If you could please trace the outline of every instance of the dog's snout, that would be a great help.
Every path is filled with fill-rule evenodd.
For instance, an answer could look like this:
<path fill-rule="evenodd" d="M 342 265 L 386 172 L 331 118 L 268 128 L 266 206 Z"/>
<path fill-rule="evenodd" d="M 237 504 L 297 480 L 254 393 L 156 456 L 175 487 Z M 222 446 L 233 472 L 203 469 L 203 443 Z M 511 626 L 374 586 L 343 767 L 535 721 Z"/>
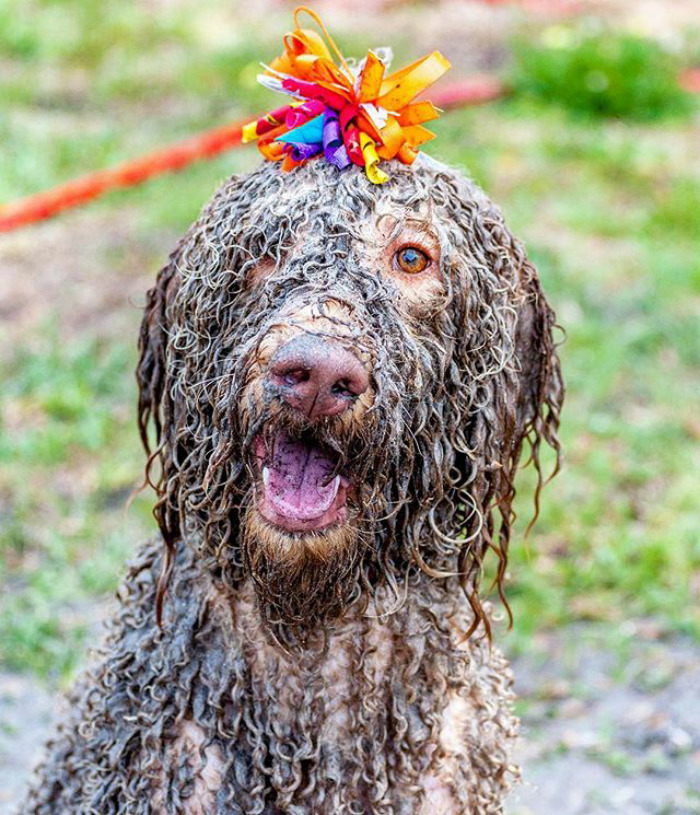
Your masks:
<path fill-rule="evenodd" d="M 347 409 L 369 387 L 369 377 L 362 364 L 356 356 L 336 343 L 308 335 L 303 335 L 290 340 L 277 351 L 270 362 L 268 378 L 278 391 L 280 396 L 286 403 L 311 419 L 338 415 Z"/>

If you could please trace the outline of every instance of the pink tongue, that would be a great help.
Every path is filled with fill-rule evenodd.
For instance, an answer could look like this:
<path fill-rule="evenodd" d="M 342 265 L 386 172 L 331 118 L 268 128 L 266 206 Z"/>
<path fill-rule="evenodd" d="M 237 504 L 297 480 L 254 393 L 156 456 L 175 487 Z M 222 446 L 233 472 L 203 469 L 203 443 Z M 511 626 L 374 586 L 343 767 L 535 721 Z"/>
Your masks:
<path fill-rule="evenodd" d="M 334 478 L 328 483 L 336 463 L 317 446 L 280 435 L 276 440 L 271 460 L 267 462 L 264 475 L 265 485 L 265 495 L 268 502 L 279 514 L 297 520 L 311 520 L 322 516 L 332 505 L 338 491 L 338 479 Z"/>

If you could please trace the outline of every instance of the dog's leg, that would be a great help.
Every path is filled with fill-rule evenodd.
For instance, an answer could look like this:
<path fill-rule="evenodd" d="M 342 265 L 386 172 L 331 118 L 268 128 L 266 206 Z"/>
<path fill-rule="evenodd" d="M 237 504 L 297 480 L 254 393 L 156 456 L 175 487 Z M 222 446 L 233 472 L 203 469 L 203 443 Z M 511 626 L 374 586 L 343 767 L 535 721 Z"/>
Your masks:
<path fill-rule="evenodd" d="M 462 684 L 449 690 L 446 704 L 442 711 L 438 745 L 432 765 L 421 781 L 423 796 L 418 815 L 498 815 L 503 812 L 503 799 L 508 789 L 519 777 L 519 769 L 511 764 L 511 751 L 517 736 L 518 723 L 512 712 L 511 675 L 506 661 L 496 648 L 466 644 L 470 654 L 470 668 Z"/>

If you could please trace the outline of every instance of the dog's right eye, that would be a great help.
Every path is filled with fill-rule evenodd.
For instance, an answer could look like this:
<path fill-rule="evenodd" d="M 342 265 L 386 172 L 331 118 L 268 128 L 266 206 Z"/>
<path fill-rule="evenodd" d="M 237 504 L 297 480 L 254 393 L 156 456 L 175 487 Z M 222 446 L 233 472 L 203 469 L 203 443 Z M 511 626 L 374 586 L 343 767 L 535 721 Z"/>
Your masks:
<path fill-rule="evenodd" d="M 414 246 L 405 246 L 398 250 L 393 257 L 397 268 L 408 274 L 418 274 L 424 271 L 430 265 L 431 261 L 430 257 L 422 250 Z"/>

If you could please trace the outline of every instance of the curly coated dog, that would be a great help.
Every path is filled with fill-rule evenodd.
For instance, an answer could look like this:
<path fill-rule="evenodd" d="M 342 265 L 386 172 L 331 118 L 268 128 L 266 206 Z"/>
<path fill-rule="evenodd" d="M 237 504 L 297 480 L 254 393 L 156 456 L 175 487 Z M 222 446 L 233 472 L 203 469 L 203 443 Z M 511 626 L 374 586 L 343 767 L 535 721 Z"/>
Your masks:
<path fill-rule="evenodd" d="M 285 174 L 272 162 L 224 184 L 179 244 L 149 294 L 140 336 L 139 420 L 162 538 L 140 550 L 118 595 L 120 603 L 99 656 L 72 694 L 70 712 L 53 739 L 22 813 L 158 813 L 456 815 L 502 812 L 504 797 L 519 773 L 510 756 L 517 730 L 508 665 L 490 641 L 490 608 L 481 602 L 480 581 L 489 552 L 493 553 L 495 584 L 503 595 L 517 467 L 525 446 L 538 469 L 542 441 L 559 451 L 557 433 L 564 388 L 552 335 L 554 315 L 543 296 L 535 269 L 505 226 L 500 212 L 475 185 L 453 170 L 422 155 L 411 167 L 396 166 L 388 183 L 374 187 L 358 166 L 342 172 L 319 160 Z"/>

